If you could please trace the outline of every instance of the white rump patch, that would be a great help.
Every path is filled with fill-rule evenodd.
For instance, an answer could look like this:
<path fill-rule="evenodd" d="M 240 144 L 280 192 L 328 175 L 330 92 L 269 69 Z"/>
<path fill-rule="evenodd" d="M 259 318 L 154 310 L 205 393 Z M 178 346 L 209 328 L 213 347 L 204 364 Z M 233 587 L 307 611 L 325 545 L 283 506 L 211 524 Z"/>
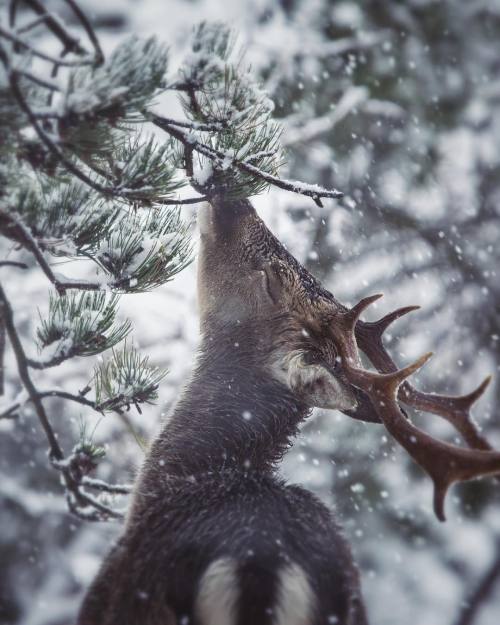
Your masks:
<path fill-rule="evenodd" d="M 313 591 L 306 574 L 301 567 L 294 563 L 285 565 L 279 572 L 278 577 L 278 584 L 277 603 L 274 611 L 275 615 L 275 619 L 272 625 L 312 625 L 315 606 L 315 597 Z"/>
<path fill-rule="evenodd" d="M 237 604 L 239 597 L 239 593 L 237 573 L 237 562 L 230 558 L 222 558 L 211 563 L 206 570 L 201 578 L 195 602 L 195 611 L 199 622 L 203 625 L 235 625 L 237 614 Z"/>

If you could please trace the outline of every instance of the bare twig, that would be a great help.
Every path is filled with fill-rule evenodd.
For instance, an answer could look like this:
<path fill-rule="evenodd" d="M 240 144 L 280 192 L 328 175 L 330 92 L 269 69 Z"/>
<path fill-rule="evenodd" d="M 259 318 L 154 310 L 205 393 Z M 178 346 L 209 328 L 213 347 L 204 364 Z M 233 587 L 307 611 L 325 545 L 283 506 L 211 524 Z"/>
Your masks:
<path fill-rule="evenodd" d="M 88 53 L 80 44 L 79 40 L 71 35 L 64 27 L 60 21 L 52 15 L 48 13 L 42 3 L 37 0 L 23 0 L 36 14 L 44 17 L 48 28 L 59 40 L 65 49 L 79 55 L 87 55 Z"/>
<path fill-rule="evenodd" d="M 72 473 L 70 465 L 63 452 L 48 417 L 39 394 L 30 376 L 26 355 L 14 324 L 13 312 L 6 294 L 0 284 L 0 312 L 4 321 L 7 335 L 15 355 L 19 377 L 34 407 L 38 419 L 48 441 L 50 462 L 61 472 L 67 494 L 68 504 L 73 511 L 89 507 L 94 509 L 92 520 L 106 520 L 110 518 L 121 518 L 122 514 L 111 509 L 83 491 L 79 482 Z"/>
<path fill-rule="evenodd" d="M 184 82 L 180 81 L 178 82 L 172 83 L 166 86 L 164 90 L 170 90 L 174 91 L 187 92 L 194 89 L 195 90 L 200 88 L 199 85 L 195 84 L 191 82 Z"/>
<path fill-rule="evenodd" d="M 162 200 L 162 204 L 163 203 L 167 205 L 169 204 L 174 205 L 186 205 L 200 203 L 205 201 L 208 199 L 207 196 L 201 195 L 197 197 L 186 198 L 173 201 L 167 200 Z"/>
<path fill-rule="evenodd" d="M 98 412 L 102 412 L 96 402 L 88 399 L 81 394 L 76 395 L 62 390 L 50 390 L 46 391 L 35 391 L 39 399 L 50 398 L 60 398 L 75 402 L 82 405 L 89 407 Z M 19 400 L 14 402 L 0 414 L 0 419 L 15 418 L 16 414 L 23 405 L 31 401 L 31 396 L 29 396 L 24 400 Z M 26 359 L 26 360 L 29 365 L 29 359 Z"/>
<path fill-rule="evenodd" d="M 48 81 L 37 76 L 26 70 L 18 69 L 16 71 L 16 75 L 21 76 L 42 87 L 52 92 L 59 92 L 60 90 L 58 86 L 54 83 Z"/>
<path fill-rule="evenodd" d="M 167 118 L 162 116 L 161 119 L 162 123 L 168 124 L 182 128 L 189 129 L 195 131 L 214 132 L 218 132 L 228 125 L 222 122 L 206 123 L 190 122 L 186 121 L 176 120 L 172 118 Z"/>
<path fill-rule="evenodd" d="M 54 367 L 58 366 L 68 359 L 72 358 L 76 355 L 71 349 L 66 352 L 58 356 L 54 357 L 49 360 L 45 361 L 37 360 L 28 358 L 27 360 L 29 367 L 38 370 L 43 370 Z"/>
<path fill-rule="evenodd" d="M 471 594 L 463 604 L 461 611 L 454 625 L 473 625 L 482 607 L 484 607 L 488 599 L 491 595 L 496 584 L 500 583 L 500 540 L 497 544 L 497 553 L 491 565 L 487 570 Z"/>
<path fill-rule="evenodd" d="M 12 29 L 15 25 L 17 16 L 18 3 L 19 5 L 19 0 L 11 0 L 9 4 L 9 25 Z"/>
<path fill-rule="evenodd" d="M 79 21 L 86 32 L 91 42 L 95 52 L 95 65 L 98 66 L 104 62 L 104 55 L 94 30 L 87 17 L 75 0 L 64 0 L 66 4 L 70 6 Z"/>
<path fill-rule="evenodd" d="M 65 391 L 57 389 L 43 391 L 37 391 L 37 395 L 39 399 L 52 398 L 59 398 L 71 401 L 93 409 L 93 410 L 102 414 L 106 410 L 111 410 L 117 414 L 122 418 L 124 415 L 121 408 L 113 405 L 118 400 L 123 400 L 123 396 L 114 397 L 113 399 L 100 403 L 87 399 L 82 392 L 75 394 Z M 16 417 L 16 414 L 23 405 L 31 401 L 31 395 L 25 399 L 16 401 L 6 408 L 0 414 L 0 419 L 11 419 Z M 26 364 L 31 367 L 33 362 L 26 357 Z M 127 426 L 131 425 L 127 423 Z"/>
<path fill-rule="evenodd" d="M 0 36 L 14 43 L 19 47 L 28 50 L 31 54 L 56 65 L 71 67 L 80 67 L 84 65 L 93 65 L 95 61 L 91 60 L 66 61 L 49 55 L 34 48 L 28 43 L 16 35 L 1 27 L 0 28 Z M 50 84 L 41 84 L 47 88 L 55 89 L 56 87 Z M 27 76 L 33 81 L 36 77 L 31 75 Z"/>
<path fill-rule="evenodd" d="M 4 394 L 4 359 L 6 338 L 5 331 L 5 323 L 3 311 L 4 310 L 0 309 L 0 396 Z"/>
<path fill-rule="evenodd" d="M 48 14 L 44 14 L 46 15 L 41 15 L 24 25 L 16 28 L 15 33 L 16 35 L 20 35 L 30 31 L 35 28 L 39 25 L 44 23 L 48 16 Z"/>
<path fill-rule="evenodd" d="M 0 261 L 0 267 L 10 267 L 24 269 L 28 269 L 28 265 L 24 263 L 16 261 L 12 261 L 4 260 L 5 261 Z"/>
<path fill-rule="evenodd" d="M 82 478 L 82 485 L 86 486 L 95 490 L 102 492 L 106 492 L 114 494 L 120 494 L 125 495 L 129 494 L 132 490 L 132 486 L 130 485 L 109 484 L 102 480 L 88 477 L 87 475 Z"/>
<path fill-rule="evenodd" d="M 123 512 L 115 510 L 100 501 L 90 494 L 78 488 L 76 498 L 74 491 L 68 489 L 66 495 L 68 506 L 72 513 L 81 518 L 90 521 L 105 521 L 111 519 L 122 519 L 124 516 Z M 65 470 L 61 469 L 63 476 Z M 80 499 L 82 503 L 79 503 Z"/>
<path fill-rule="evenodd" d="M 20 379 L 27 392 L 34 407 L 49 444 L 50 452 L 51 457 L 56 460 L 64 460 L 64 455 L 54 432 L 49 421 L 41 400 L 29 374 L 29 370 L 26 356 L 14 325 L 13 314 L 12 309 L 5 293 L 0 284 L 0 311 L 4 321 L 7 334 L 16 358 Z"/>

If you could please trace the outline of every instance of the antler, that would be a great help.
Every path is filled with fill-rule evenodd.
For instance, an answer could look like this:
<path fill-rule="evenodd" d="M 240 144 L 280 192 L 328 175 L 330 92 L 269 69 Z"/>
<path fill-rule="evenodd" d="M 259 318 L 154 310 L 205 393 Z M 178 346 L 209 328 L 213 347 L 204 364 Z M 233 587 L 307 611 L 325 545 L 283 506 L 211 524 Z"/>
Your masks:
<path fill-rule="evenodd" d="M 475 390 L 466 395 L 457 397 L 429 394 L 418 390 L 406 381 L 402 384 L 398 394 L 398 399 L 408 405 L 420 410 L 441 416 L 451 423 L 460 433 L 465 441 L 471 448 L 487 450 L 492 450 L 491 446 L 485 438 L 480 434 L 476 425 L 473 421 L 470 412 L 473 405 L 482 395 L 491 381 L 491 376 L 488 376 Z M 375 322 L 358 321 L 355 328 L 355 335 L 359 347 L 366 355 L 379 372 L 389 373 L 397 370 L 397 366 L 383 345 L 382 336 L 388 326 L 401 317 L 420 308 L 419 306 L 408 306 L 394 311 Z"/>
<path fill-rule="evenodd" d="M 377 322 L 369 323 L 358 321 L 362 312 L 382 295 L 375 295 L 363 299 L 351 309 L 337 314 L 332 329 L 343 363 L 346 375 L 350 382 L 368 395 L 381 421 L 392 435 L 430 476 L 434 484 L 434 511 L 439 520 L 445 521 L 444 502 L 448 488 L 455 482 L 463 481 L 482 476 L 500 474 L 500 453 L 493 450 L 487 442 L 479 433 L 470 416 L 470 407 L 484 391 L 489 382 L 489 377 L 473 392 L 463 397 L 449 397 L 420 393 L 405 380 L 425 364 L 432 354 L 426 354 L 412 364 L 399 370 L 383 346 L 382 333 L 396 319 L 419 307 L 408 307 L 394 311 Z M 462 434 L 472 449 L 463 448 L 437 440 L 413 425 L 404 415 L 398 405 L 398 398 L 409 405 L 442 416 L 451 422 Z M 362 369 L 356 338 L 358 336 L 360 347 L 380 372 L 374 372 Z"/>

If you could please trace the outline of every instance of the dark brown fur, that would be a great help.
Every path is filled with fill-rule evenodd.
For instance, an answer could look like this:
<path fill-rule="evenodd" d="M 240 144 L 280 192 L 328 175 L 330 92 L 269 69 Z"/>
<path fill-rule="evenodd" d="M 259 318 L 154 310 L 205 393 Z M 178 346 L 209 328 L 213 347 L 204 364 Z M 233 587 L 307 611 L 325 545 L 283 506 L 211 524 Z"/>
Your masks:
<path fill-rule="evenodd" d="M 329 398 L 329 383 L 337 394 L 331 401 L 349 404 L 353 392 L 344 385 L 336 357 L 336 349 L 327 329 L 333 308 L 341 306 L 281 245 L 265 226 L 248 202 L 225 203 L 214 200 L 202 227 L 202 247 L 199 271 L 199 291 L 202 339 L 198 361 L 190 381 L 172 415 L 152 445 L 138 478 L 124 534 L 106 559 L 83 604 L 77 625 L 203 625 L 195 608 L 199 580 L 210 563 L 222 557 L 232 557 L 238 564 L 237 585 L 241 593 L 234 625 L 272 625 L 272 607 L 277 598 L 276 571 L 288 562 L 295 562 L 306 573 L 317 601 L 310 625 L 367 625 L 357 575 L 348 547 L 328 509 L 311 494 L 301 488 L 284 484 L 276 474 L 276 466 L 317 398 Z"/>

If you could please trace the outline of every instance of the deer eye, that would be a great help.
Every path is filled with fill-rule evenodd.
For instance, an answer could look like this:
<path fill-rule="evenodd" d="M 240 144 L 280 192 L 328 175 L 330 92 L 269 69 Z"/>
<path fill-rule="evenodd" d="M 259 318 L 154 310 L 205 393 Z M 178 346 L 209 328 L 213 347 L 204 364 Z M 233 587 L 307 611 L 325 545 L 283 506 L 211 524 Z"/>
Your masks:
<path fill-rule="evenodd" d="M 303 362 L 307 365 L 314 365 L 321 364 L 322 360 L 321 355 L 313 351 L 306 351 L 303 356 Z"/>

